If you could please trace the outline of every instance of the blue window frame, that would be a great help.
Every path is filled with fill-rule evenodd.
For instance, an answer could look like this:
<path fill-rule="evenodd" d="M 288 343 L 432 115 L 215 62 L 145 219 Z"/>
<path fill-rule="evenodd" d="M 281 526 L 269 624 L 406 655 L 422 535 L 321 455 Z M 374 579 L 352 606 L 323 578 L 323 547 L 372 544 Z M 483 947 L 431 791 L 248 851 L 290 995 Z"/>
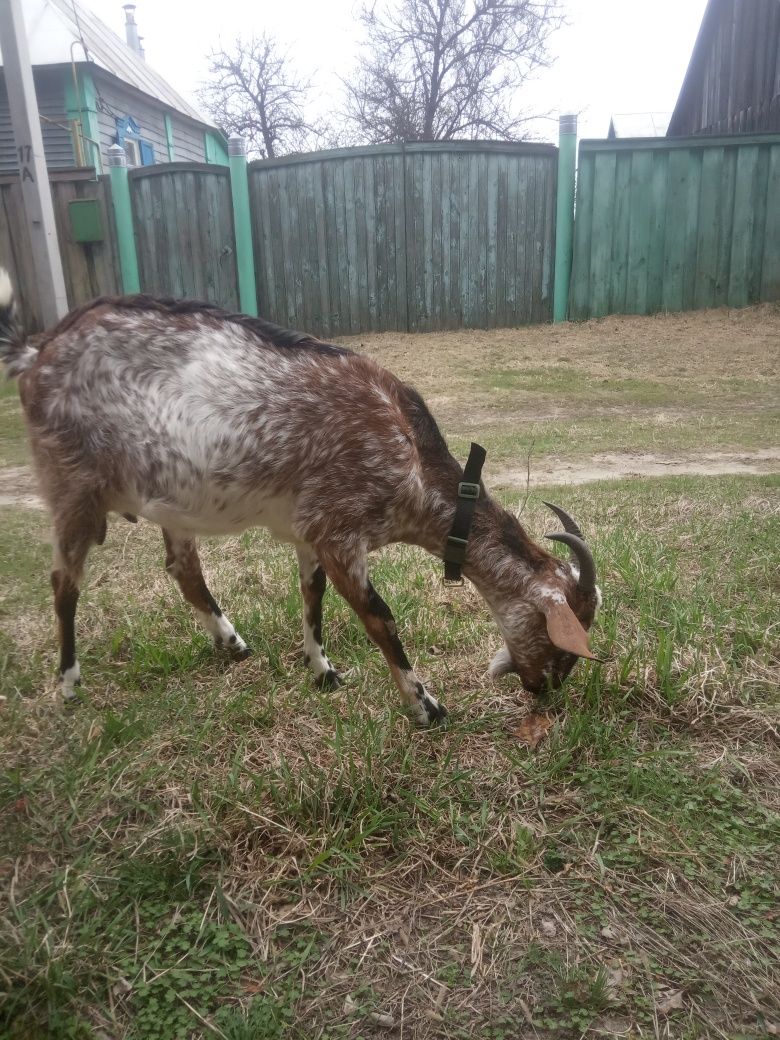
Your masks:
<path fill-rule="evenodd" d="M 115 121 L 117 130 L 117 143 L 123 147 L 128 154 L 128 158 L 132 160 L 131 165 L 137 165 L 146 166 L 155 164 L 155 155 L 154 146 L 148 141 L 141 137 L 141 127 L 130 115 L 122 118 L 117 117 Z"/>

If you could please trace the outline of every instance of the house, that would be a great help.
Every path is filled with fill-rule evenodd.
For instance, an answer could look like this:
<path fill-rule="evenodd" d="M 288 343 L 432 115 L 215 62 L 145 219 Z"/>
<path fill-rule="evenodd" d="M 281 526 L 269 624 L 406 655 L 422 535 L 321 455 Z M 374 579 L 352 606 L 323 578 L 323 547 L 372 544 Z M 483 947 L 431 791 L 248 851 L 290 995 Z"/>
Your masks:
<path fill-rule="evenodd" d="M 107 148 L 117 143 L 124 147 L 130 167 L 173 161 L 228 162 L 226 140 L 218 128 L 181 96 L 145 62 L 134 14 L 135 4 L 125 4 L 127 41 L 123 41 L 91 11 L 74 0 L 22 0 L 48 168 L 94 166 L 100 174 L 106 166 Z M 0 173 L 14 173 L 18 167 L 5 83 L 0 67 Z"/>
<path fill-rule="evenodd" d="M 780 131 L 780 2 L 776 0 L 709 0 L 667 135 L 724 134 Z"/>

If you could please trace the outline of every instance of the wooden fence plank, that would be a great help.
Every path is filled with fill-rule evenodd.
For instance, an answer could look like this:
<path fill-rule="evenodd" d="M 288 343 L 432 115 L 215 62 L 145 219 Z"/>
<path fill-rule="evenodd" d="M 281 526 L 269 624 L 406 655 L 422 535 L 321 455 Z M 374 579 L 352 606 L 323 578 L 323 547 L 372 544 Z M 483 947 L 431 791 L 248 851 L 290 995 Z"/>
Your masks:
<path fill-rule="evenodd" d="M 430 268 L 431 272 L 429 321 L 428 326 L 431 330 L 444 328 L 443 285 L 444 264 L 443 259 L 443 229 L 446 219 L 442 194 L 442 156 L 437 154 L 429 157 L 430 171 L 431 236 L 430 245 Z"/>
<path fill-rule="evenodd" d="M 590 316 L 590 273 L 593 236 L 593 219 L 594 205 L 593 198 L 595 167 L 595 156 L 580 150 L 578 163 L 572 271 L 570 287 L 570 299 L 569 314 L 572 319 L 581 320 Z"/>
<path fill-rule="evenodd" d="M 685 233 L 688 220 L 688 179 L 690 175 L 690 163 L 688 151 L 677 151 L 670 153 L 667 183 L 666 229 L 664 241 L 664 255 L 662 301 L 663 310 L 678 311 L 682 309 L 683 297 L 683 278 Z"/>
<path fill-rule="evenodd" d="M 731 247 L 728 304 L 733 307 L 745 306 L 749 301 L 748 287 L 750 276 L 750 264 L 752 249 L 753 226 L 755 217 L 756 176 L 758 161 L 758 146 L 748 146 L 739 149 L 737 157 L 734 202 L 734 212 Z"/>
<path fill-rule="evenodd" d="M 668 184 L 668 152 L 656 152 L 653 156 L 653 164 L 651 184 L 651 205 L 650 246 L 648 258 L 648 274 L 647 289 L 648 307 L 651 313 L 661 310 L 663 306 L 664 266 Z"/>
<path fill-rule="evenodd" d="M 422 227 L 422 235 L 419 246 L 422 257 L 421 271 L 423 282 L 424 319 L 421 327 L 426 331 L 430 331 L 433 327 L 433 287 L 434 271 L 433 248 L 434 224 L 432 189 L 433 172 L 432 167 L 432 156 L 427 154 L 422 156 L 421 179 Z"/>
<path fill-rule="evenodd" d="M 754 182 L 752 222 L 752 232 L 750 250 L 748 287 L 748 303 L 758 303 L 761 299 L 762 271 L 766 225 L 767 207 L 776 208 L 780 203 L 778 197 L 768 197 L 767 190 L 769 175 L 769 148 L 760 148 L 758 152 Z"/>
<path fill-rule="evenodd" d="M 707 148 L 702 154 L 701 177 L 701 185 L 698 215 L 698 244 L 696 260 L 693 305 L 696 309 L 715 306 L 716 296 L 716 270 L 713 261 L 717 255 L 721 200 L 721 180 L 723 165 L 723 148 Z"/>
<path fill-rule="evenodd" d="M 367 324 L 364 328 L 379 329 L 379 307 L 377 281 L 377 220 L 375 168 L 378 164 L 363 158 L 362 163 L 363 171 L 366 243 L 366 264 Z"/>
<path fill-rule="evenodd" d="M 723 149 L 723 166 L 721 178 L 720 210 L 718 228 L 718 247 L 714 263 L 716 278 L 714 306 L 722 306 L 727 303 L 729 290 L 732 233 L 733 234 L 737 149 L 732 146 Z"/>
<path fill-rule="evenodd" d="M 631 154 L 631 171 L 629 209 L 628 250 L 624 305 L 628 313 L 643 313 L 647 305 L 648 262 L 650 241 L 652 154 L 648 152 L 636 152 Z"/>
<path fill-rule="evenodd" d="M 776 144 L 769 149 L 766 192 L 768 200 L 774 200 L 773 204 L 767 205 L 764 232 L 764 246 L 762 259 L 760 300 L 780 300 L 780 206 L 777 201 L 780 197 L 780 144 Z"/>
<path fill-rule="evenodd" d="M 543 245 L 541 315 L 541 321 L 551 321 L 553 316 L 554 275 L 555 261 L 557 190 L 557 164 L 547 164 L 541 163 L 541 171 L 545 186 L 546 200 Z"/>
<path fill-rule="evenodd" d="M 616 155 L 614 214 L 612 233 L 611 272 L 609 291 L 609 312 L 624 312 L 626 308 L 628 269 L 630 219 L 630 192 L 632 168 L 632 157 L 630 153 Z"/>
<path fill-rule="evenodd" d="M 396 305 L 397 327 L 406 331 L 410 331 L 409 296 L 407 281 L 408 258 L 407 235 L 406 196 L 405 178 L 406 174 L 405 157 L 401 154 L 392 157 L 391 162 L 393 177 L 393 188 L 395 239 L 394 245 L 396 269 Z"/>
<path fill-rule="evenodd" d="M 611 219 L 615 196 L 615 181 L 616 159 L 615 153 L 602 153 L 597 155 L 595 160 L 593 210 L 592 226 L 599 231 L 594 240 L 591 264 L 589 291 L 590 299 L 590 311 L 593 316 L 601 316 L 609 313 L 609 293 L 610 289 L 609 274 L 612 252 Z"/>

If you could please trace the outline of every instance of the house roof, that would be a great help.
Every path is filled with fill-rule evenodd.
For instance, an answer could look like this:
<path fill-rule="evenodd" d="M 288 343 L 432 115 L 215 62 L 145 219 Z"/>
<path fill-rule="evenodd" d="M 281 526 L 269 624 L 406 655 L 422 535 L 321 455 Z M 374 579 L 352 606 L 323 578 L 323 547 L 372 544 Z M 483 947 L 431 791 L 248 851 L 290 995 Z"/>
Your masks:
<path fill-rule="evenodd" d="M 21 0 L 26 25 L 32 65 L 38 66 L 88 61 L 109 72 L 121 80 L 148 95 L 156 98 L 169 107 L 207 126 L 214 127 L 213 123 L 175 91 L 167 81 L 152 68 L 90 10 L 74 0 Z"/>

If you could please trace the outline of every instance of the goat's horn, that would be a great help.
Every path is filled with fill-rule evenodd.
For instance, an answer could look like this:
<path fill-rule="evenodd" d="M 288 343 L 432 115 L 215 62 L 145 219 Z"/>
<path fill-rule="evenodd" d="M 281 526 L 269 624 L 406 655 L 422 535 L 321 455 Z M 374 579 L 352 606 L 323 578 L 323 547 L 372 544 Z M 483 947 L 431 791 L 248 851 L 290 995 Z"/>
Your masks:
<path fill-rule="evenodd" d="M 576 535 L 570 532 L 549 534 L 544 537 L 567 545 L 576 558 L 579 565 L 579 572 L 578 589 L 585 594 L 590 594 L 595 590 L 596 572 L 595 564 L 591 553 L 584 541 Z"/>
<path fill-rule="evenodd" d="M 566 533 L 572 534 L 584 541 L 584 536 L 578 525 L 569 514 L 565 512 L 562 508 L 551 503 L 545 501 L 544 504 L 555 513 L 560 520 Z"/>

